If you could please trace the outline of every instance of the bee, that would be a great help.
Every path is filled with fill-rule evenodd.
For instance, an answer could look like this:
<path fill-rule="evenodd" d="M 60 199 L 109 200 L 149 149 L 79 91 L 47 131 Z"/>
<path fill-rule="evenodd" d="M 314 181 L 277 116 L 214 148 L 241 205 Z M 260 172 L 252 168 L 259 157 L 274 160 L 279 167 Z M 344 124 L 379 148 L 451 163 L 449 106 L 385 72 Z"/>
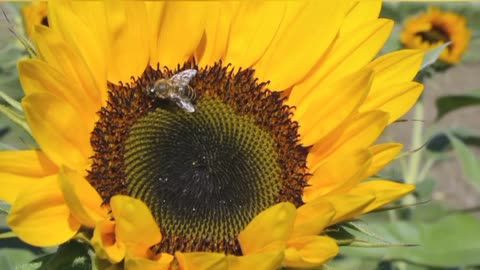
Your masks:
<path fill-rule="evenodd" d="M 193 77 L 197 74 L 197 70 L 193 69 L 187 69 L 174 74 L 171 78 L 167 79 L 160 79 L 156 81 L 150 89 L 148 89 L 148 93 L 160 99 L 169 100 L 175 102 L 179 107 L 188 112 L 194 112 L 195 108 L 192 103 L 196 96 L 194 91 L 189 83 Z"/>

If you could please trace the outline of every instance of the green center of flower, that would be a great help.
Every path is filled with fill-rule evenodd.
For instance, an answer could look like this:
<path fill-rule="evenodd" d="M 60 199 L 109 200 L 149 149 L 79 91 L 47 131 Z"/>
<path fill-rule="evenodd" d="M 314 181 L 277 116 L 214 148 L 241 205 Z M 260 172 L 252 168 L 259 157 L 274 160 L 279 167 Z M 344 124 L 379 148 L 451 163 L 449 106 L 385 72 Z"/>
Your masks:
<path fill-rule="evenodd" d="M 197 96 L 192 102 L 195 108 L 195 112 L 187 112 L 172 100 L 159 98 L 148 94 L 148 90 L 160 79 L 169 79 L 174 73 L 168 69 L 164 72 L 148 68 L 142 76 L 128 85 L 108 85 L 111 90 L 108 105 L 100 110 L 100 117 L 91 139 L 95 153 L 88 179 L 104 198 L 106 202 L 115 194 L 125 194 L 143 200 L 150 209 L 162 232 L 162 240 L 155 248 L 157 252 L 194 251 L 213 251 L 231 254 L 241 254 L 241 248 L 237 239 L 238 234 L 262 211 L 279 202 L 289 201 L 298 206 L 303 203 L 301 198 L 308 174 L 306 166 L 307 149 L 298 144 L 297 124 L 290 119 L 292 109 L 285 105 L 279 94 L 265 89 L 265 83 L 258 83 L 252 70 L 237 72 L 217 64 L 200 70 L 189 84 Z"/>
<path fill-rule="evenodd" d="M 131 127 L 129 136 L 125 144 L 125 165 L 128 182 L 127 190 L 130 195 L 141 199 L 148 205 L 164 230 L 174 237 L 194 237 L 198 235 L 206 235 L 221 242 L 230 240 L 259 212 L 275 203 L 281 184 L 278 180 L 281 172 L 273 139 L 268 133 L 257 126 L 250 117 L 236 115 L 232 108 L 215 99 L 204 99 L 196 104 L 196 112 L 188 113 L 175 108 L 171 109 L 158 108 L 140 119 Z"/>

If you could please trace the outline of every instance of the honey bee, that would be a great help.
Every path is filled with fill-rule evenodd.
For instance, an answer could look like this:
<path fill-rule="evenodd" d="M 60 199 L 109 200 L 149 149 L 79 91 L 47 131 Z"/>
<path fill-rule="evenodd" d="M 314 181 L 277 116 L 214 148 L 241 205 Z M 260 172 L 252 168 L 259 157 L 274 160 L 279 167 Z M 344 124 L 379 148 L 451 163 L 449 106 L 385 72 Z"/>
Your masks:
<path fill-rule="evenodd" d="M 174 74 L 171 78 L 167 79 L 160 79 L 156 81 L 150 89 L 148 89 L 149 94 L 153 95 L 160 99 L 166 99 L 175 102 L 179 107 L 188 112 L 194 112 L 195 108 L 192 103 L 196 96 L 194 91 L 190 85 L 189 87 L 189 83 L 193 77 L 197 74 L 197 70 L 193 69 L 187 69 Z"/>

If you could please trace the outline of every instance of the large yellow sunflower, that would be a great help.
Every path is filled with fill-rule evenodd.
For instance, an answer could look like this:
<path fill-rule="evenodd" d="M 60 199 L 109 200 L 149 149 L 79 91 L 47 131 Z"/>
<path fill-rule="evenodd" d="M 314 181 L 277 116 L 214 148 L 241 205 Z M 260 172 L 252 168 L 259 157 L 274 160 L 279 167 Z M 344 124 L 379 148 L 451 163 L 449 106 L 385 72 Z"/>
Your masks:
<path fill-rule="evenodd" d="M 471 34 L 466 25 L 465 17 L 453 12 L 443 11 L 436 7 L 430 6 L 427 11 L 412 17 L 408 18 L 405 22 L 400 38 L 403 45 L 408 48 L 421 49 L 428 49 L 433 48 L 450 41 L 451 43 L 440 54 L 439 59 L 444 62 L 450 64 L 454 64 L 459 62 L 469 43 Z"/>
<path fill-rule="evenodd" d="M 390 33 L 392 22 L 378 17 L 381 2 L 371 1 L 256 2 L 165 2 L 115 1 L 95 2 L 52 0 L 48 3 L 48 26 L 36 25 L 31 36 L 36 46 L 38 58 L 22 60 L 18 66 L 25 95 L 22 104 L 33 134 L 40 146 L 38 150 L 6 151 L 0 153 L 0 198 L 12 204 L 7 221 L 12 230 L 25 242 L 40 246 L 61 244 L 81 233 L 88 238 L 97 255 L 115 264 L 122 262 L 126 269 L 276 269 L 281 266 L 302 267 L 318 266 L 337 254 L 338 248 L 334 240 L 324 235 L 324 228 L 351 219 L 394 200 L 411 191 L 415 187 L 383 179 L 368 179 L 396 156 L 402 146 L 397 143 L 373 144 L 382 130 L 410 108 L 422 91 L 422 85 L 412 81 L 422 61 L 422 52 L 414 50 L 396 51 L 373 60 Z M 184 71 L 194 73 L 190 80 L 173 81 L 172 76 Z M 186 111 L 181 102 L 193 105 L 194 112 Z M 191 88 L 196 97 L 181 92 Z"/>

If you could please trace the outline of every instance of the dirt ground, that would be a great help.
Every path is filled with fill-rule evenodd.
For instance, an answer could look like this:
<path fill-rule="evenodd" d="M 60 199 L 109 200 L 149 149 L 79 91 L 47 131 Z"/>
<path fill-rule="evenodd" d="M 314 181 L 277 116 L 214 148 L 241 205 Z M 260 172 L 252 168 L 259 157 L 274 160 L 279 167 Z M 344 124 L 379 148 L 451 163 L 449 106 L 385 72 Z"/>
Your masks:
<path fill-rule="evenodd" d="M 434 78 L 426 80 L 424 93 L 425 109 L 425 115 L 424 122 L 427 129 L 434 126 L 439 127 L 466 127 L 474 131 L 480 135 L 480 106 L 473 106 L 458 110 L 444 116 L 439 122 L 434 124 L 434 120 L 436 116 L 435 100 L 437 97 L 449 94 L 460 94 L 465 93 L 471 90 L 480 88 L 480 63 L 463 63 L 450 69 L 443 74 L 437 74 Z M 433 199 L 445 201 L 454 208 L 471 208 L 480 206 L 480 193 L 471 185 L 463 174 L 461 167 L 452 154 L 452 158 L 434 166 L 431 170 L 430 176 L 438 182 L 433 194 Z M 405 150 L 409 149 L 412 121 L 395 124 L 388 129 L 388 134 L 405 144 Z M 413 119 L 411 110 L 403 119 Z M 480 157 L 480 148 L 477 148 L 473 151 Z"/>

